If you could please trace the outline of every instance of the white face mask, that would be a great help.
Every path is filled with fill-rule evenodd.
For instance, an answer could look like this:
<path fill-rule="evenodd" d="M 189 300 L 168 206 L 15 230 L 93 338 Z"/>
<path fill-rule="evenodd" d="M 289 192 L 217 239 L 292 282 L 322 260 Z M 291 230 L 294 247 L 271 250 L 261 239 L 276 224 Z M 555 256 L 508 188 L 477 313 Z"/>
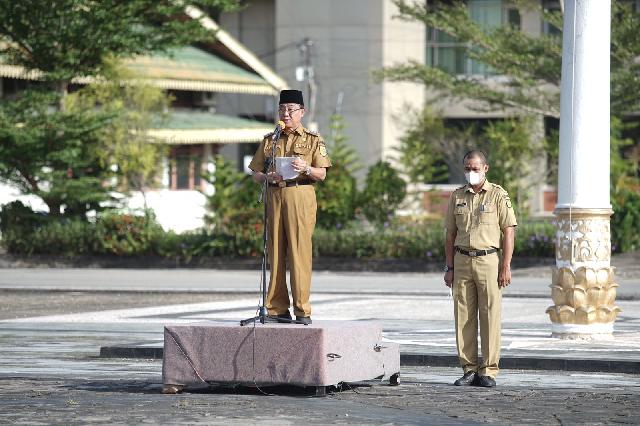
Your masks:
<path fill-rule="evenodd" d="M 484 173 L 477 172 L 473 171 L 468 171 L 470 172 L 465 172 L 465 177 L 467 181 L 470 185 L 477 185 L 481 183 L 484 177 Z"/>

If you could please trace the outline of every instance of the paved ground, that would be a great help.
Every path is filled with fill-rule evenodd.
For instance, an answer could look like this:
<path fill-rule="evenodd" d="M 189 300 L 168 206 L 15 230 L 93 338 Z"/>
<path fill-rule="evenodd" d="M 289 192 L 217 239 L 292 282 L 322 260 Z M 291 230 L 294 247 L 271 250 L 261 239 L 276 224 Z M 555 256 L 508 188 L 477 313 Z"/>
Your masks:
<path fill-rule="evenodd" d="M 640 375 L 544 371 L 502 370 L 496 389 L 457 388 L 449 385 L 461 372 L 455 368 L 403 367 L 400 388 L 372 382 L 322 398 L 312 398 L 313 391 L 296 388 L 268 388 L 265 396 L 255 389 L 220 389 L 170 396 L 158 394 L 161 387 L 161 360 L 99 359 L 99 347 L 134 342 L 161 345 L 163 324 L 213 319 L 231 322 L 254 314 L 259 273 L 237 271 L 2 269 L 0 275 L 0 424 L 136 423 L 283 424 L 303 423 L 404 424 L 520 423 L 525 424 L 640 424 Z M 441 274 L 342 274 L 320 273 L 315 275 L 314 319 L 380 320 L 388 339 L 400 342 L 404 353 L 455 354 L 450 300 L 441 283 Z M 622 310 L 614 338 L 608 341 L 565 341 L 549 338 L 549 322 L 543 310 L 549 305 L 547 267 L 517 272 L 515 282 L 504 302 L 503 355 L 599 359 L 640 360 L 640 301 L 635 292 L 640 288 L 640 274 L 630 273 L 621 281 Z"/>
<path fill-rule="evenodd" d="M 326 398 L 314 398 L 312 392 L 294 388 L 265 388 L 267 396 L 254 389 L 221 389 L 178 395 L 160 395 L 160 375 L 147 371 L 160 369 L 159 361 L 134 363 L 117 362 L 104 367 L 109 370 L 127 370 L 128 377 L 119 379 L 96 373 L 94 377 L 79 378 L 69 375 L 65 377 L 9 378 L 0 376 L 0 421 L 4 424 L 223 424 L 435 424 L 439 425 L 485 423 L 510 424 L 640 424 L 638 376 L 566 374 L 561 376 L 540 371 L 532 372 L 509 371 L 503 374 L 501 387 L 492 390 L 454 387 L 448 383 L 458 373 L 454 369 L 432 368 L 413 368 L 403 370 L 404 385 L 393 387 L 372 383 L 332 394 Z"/>
<path fill-rule="evenodd" d="M 130 291 L 243 293 L 258 294 L 261 274 L 257 271 L 226 271 L 174 269 L 170 270 L 100 269 L 46 269 L 0 269 L 0 289 L 88 291 L 104 290 L 126 292 Z M 448 295 L 447 289 L 444 285 L 441 273 L 343 273 L 315 272 L 313 280 L 313 293 L 322 293 L 416 294 L 435 295 Z M 551 273 L 549 268 L 541 267 L 514 271 L 513 283 L 504 292 L 505 297 L 538 297 L 550 299 L 550 291 Z M 618 300 L 640 300 L 640 274 L 632 276 L 619 277 Z"/>

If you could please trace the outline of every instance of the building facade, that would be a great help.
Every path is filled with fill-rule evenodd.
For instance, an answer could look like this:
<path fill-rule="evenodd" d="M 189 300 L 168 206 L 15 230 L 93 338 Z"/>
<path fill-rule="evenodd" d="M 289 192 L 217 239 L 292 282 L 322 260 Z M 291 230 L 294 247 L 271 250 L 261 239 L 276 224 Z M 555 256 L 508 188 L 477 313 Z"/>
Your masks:
<path fill-rule="evenodd" d="M 421 22 L 408 22 L 394 18 L 399 12 L 391 0 L 247 0 L 242 11 L 223 14 L 220 19 L 223 26 L 282 76 L 292 88 L 303 90 L 308 110 L 305 123 L 328 136 L 332 114 L 339 113 L 345 118 L 347 142 L 355 147 L 363 164 L 369 166 L 380 160 L 394 160 L 399 139 L 408 127 L 408 111 L 419 111 L 427 101 L 433 101 L 435 94 L 418 84 L 381 82 L 372 78 L 372 71 L 394 64 L 414 61 L 442 68 L 462 77 L 483 77 L 500 84 L 500 76 L 493 75 L 491 69 L 470 59 L 465 52 L 467 48 L 441 32 L 425 27 Z M 543 21 L 538 9 L 518 8 L 509 0 L 467 0 L 467 6 L 473 19 L 482 25 L 495 26 L 510 24 L 531 35 L 554 34 L 559 30 Z M 530 206 L 531 214 L 551 216 L 556 200 L 556 190 L 546 182 L 547 163 L 546 154 L 542 152 L 531 164 L 527 174 L 537 184 L 531 189 Z M 444 119 L 450 126 L 460 122 L 481 122 L 505 118 L 506 112 L 480 112 L 472 102 L 438 102 Z M 413 192 L 424 193 L 421 203 L 410 210 L 440 213 L 444 205 L 439 200 L 446 197 L 453 187 L 463 183 L 459 175 L 447 185 L 418 185 L 411 188 Z M 550 127 L 557 127 L 558 119 L 540 116 L 537 128 L 540 143 Z M 558 0 L 540 0 L 540 4 L 549 9 L 561 9 Z M 361 179 L 366 168 L 360 172 Z"/>
<path fill-rule="evenodd" d="M 373 78 L 372 71 L 399 62 L 410 60 L 425 62 L 426 42 L 424 25 L 392 19 L 399 12 L 390 0 L 322 0 L 253 0 L 245 2 L 245 8 L 238 12 L 222 14 L 220 24 L 275 70 L 291 87 L 303 91 L 307 110 L 304 121 L 307 126 L 318 130 L 328 138 L 332 114 L 341 114 L 347 124 L 345 131 L 348 141 L 357 151 L 362 162 L 368 166 L 382 159 L 393 160 L 395 147 L 405 128 L 404 113 L 410 109 L 420 109 L 424 102 L 424 88 L 418 84 L 378 82 Z"/>

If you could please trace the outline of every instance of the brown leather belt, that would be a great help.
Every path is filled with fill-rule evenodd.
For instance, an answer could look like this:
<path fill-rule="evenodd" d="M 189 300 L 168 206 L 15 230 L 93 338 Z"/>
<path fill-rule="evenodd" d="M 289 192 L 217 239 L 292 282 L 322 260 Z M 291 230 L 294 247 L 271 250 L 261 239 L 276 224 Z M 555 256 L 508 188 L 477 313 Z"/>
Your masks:
<path fill-rule="evenodd" d="M 308 179 L 304 179 L 306 180 L 283 181 L 281 181 L 277 183 L 269 183 L 270 188 L 271 187 L 289 187 L 303 185 L 309 185 L 313 184 L 313 181 Z"/>
<path fill-rule="evenodd" d="M 487 250 L 471 250 L 469 251 L 461 249 L 456 247 L 456 250 L 460 253 L 467 256 L 472 257 L 476 257 L 483 256 L 494 253 L 498 251 L 496 248 L 494 248 Z"/>

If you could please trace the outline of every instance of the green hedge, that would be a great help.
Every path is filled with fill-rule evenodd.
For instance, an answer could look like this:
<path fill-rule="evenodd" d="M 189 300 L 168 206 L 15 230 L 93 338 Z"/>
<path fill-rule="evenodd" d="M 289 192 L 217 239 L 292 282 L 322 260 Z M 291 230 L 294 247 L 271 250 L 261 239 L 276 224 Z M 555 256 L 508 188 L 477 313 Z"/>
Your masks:
<path fill-rule="evenodd" d="M 316 229 L 314 236 L 314 256 L 319 257 L 385 258 L 434 258 L 443 256 L 444 234 L 441 226 L 427 225 L 392 225 L 385 227 L 372 227 L 364 228 L 355 224 L 345 228 L 323 229 Z"/>
<path fill-rule="evenodd" d="M 180 234 L 164 231 L 151 213 L 141 216 L 110 213 L 102 216 L 93 223 L 67 219 L 53 219 L 34 214 L 22 206 L 15 205 L 4 209 L 0 217 L 1 242 L 8 252 L 16 254 L 42 254 L 72 256 L 80 255 L 153 256 L 190 260 L 197 257 L 260 257 L 262 245 L 262 224 L 230 227 L 219 233 L 204 230 Z M 317 228 L 314 235 L 314 257 L 324 257 L 383 259 L 394 258 L 443 259 L 444 231 L 440 221 L 422 223 L 395 221 L 386 226 L 372 226 L 356 222 L 344 227 L 339 225 L 330 229 Z M 525 223 L 518 227 L 516 242 L 516 256 L 554 257 L 554 227 L 549 222 Z M 21 216 L 17 220 L 13 214 Z"/>
<path fill-rule="evenodd" d="M 520 224 L 517 228 L 514 253 L 515 256 L 546 257 L 555 257 L 555 237 L 556 231 L 555 227 L 551 222 L 545 221 L 537 221 Z"/>

